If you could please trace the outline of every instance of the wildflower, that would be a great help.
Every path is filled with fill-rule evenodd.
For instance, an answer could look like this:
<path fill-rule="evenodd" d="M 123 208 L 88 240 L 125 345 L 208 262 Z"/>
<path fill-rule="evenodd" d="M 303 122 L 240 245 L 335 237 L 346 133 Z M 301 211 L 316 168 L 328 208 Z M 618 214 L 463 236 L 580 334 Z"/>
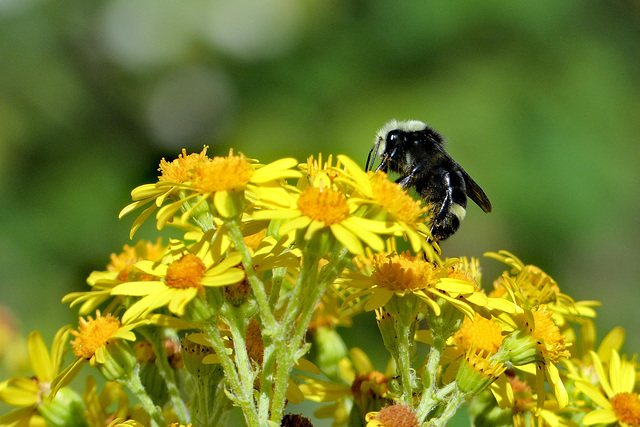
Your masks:
<path fill-rule="evenodd" d="M 473 348 L 471 348 L 466 351 L 457 373 L 456 380 L 458 386 L 462 392 L 472 395 L 478 394 L 497 379 L 506 370 L 506 366 L 500 362 L 480 352 Z"/>
<path fill-rule="evenodd" d="M 556 281 L 537 266 L 526 265 L 514 255 L 503 250 L 497 253 L 491 252 L 485 253 L 485 256 L 502 262 L 511 267 L 511 275 L 504 276 L 494 284 L 499 292 L 502 286 L 513 292 L 517 292 L 521 297 L 521 302 L 530 308 L 537 305 L 544 304 L 556 315 L 556 322 L 559 327 L 563 327 L 566 320 L 570 320 L 574 322 L 581 322 L 583 318 L 592 318 L 596 316 L 593 307 L 601 304 L 595 301 L 584 301 L 576 302 L 568 295 L 562 293 Z"/>
<path fill-rule="evenodd" d="M 168 306 L 169 311 L 178 315 L 183 315 L 188 304 L 204 292 L 204 288 L 228 285 L 241 281 L 245 277 L 243 269 L 233 268 L 241 262 L 241 256 L 234 252 L 224 259 L 206 243 L 202 244 L 197 254 L 193 254 L 182 242 L 175 240 L 171 241 L 172 254 L 170 263 L 155 263 L 144 260 L 136 263 L 135 267 L 144 273 L 156 278 L 156 280 L 125 282 L 113 288 L 110 294 L 117 295 L 143 296 L 143 298 L 133 304 L 123 316 L 123 321 L 142 317 L 159 307 Z"/>
<path fill-rule="evenodd" d="M 299 193 L 288 197 L 288 208 L 273 210 L 261 210 L 253 214 L 253 219 L 276 219 L 284 221 L 279 229 L 280 236 L 296 230 L 302 240 L 307 242 L 317 237 L 325 236 L 338 241 L 342 244 L 353 254 L 360 254 L 364 251 L 363 243 L 377 251 L 384 249 L 384 242 L 379 235 L 390 234 L 394 231 L 391 224 L 361 217 L 355 215 L 358 205 L 352 202 L 345 193 L 333 187 L 327 182 L 321 180 L 314 186 L 309 186 Z M 315 249 L 321 252 L 327 252 L 320 249 Z"/>
<path fill-rule="evenodd" d="M 467 301 L 487 299 L 472 283 L 455 280 L 442 280 L 447 278 L 447 267 L 439 267 L 425 260 L 422 254 L 412 256 L 408 253 L 384 256 L 385 255 L 373 255 L 373 271 L 370 277 L 354 271 L 346 271 L 338 282 L 347 286 L 362 289 L 358 296 L 370 294 L 369 299 L 364 307 L 367 311 L 383 306 L 394 296 L 414 295 L 422 301 L 438 316 L 442 310 L 437 302 L 438 298 L 442 298 L 469 316 L 473 316 L 473 310 Z"/>
<path fill-rule="evenodd" d="M 338 156 L 339 160 L 344 164 L 348 173 L 348 178 L 353 181 L 352 185 L 356 192 L 354 198 L 364 205 L 372 208 L 374 218 L 378 216 L 377 211 L 384 211 L 384 218 L 394 222 L 398 227 L 396 235 L 406 237 L 411 244 L 412 248 L 415 252 L 422 250 L 431 261 L 435 260 L 438 251 L 437 244 L 430 244 L 433 240 L 427 225 L 428 219 L 426 215 L 428 208 L 424 206 L 422 201 L 413 199 L 406 190 L 396 183 L 389 180 L 385 172 L 366 173 L 361 170 L 358 165 L 346 156 Z"/>
<path fill-rule="evenodd" d="M 473 319 L 465 318 L 461 328 L 456 332 L 452 338 L 452 344 L 463 352 L 469 349 L 475 349 L 476 353 L 486 356 L 490 356 L 497 353 L 503 340 L 502 329 L 499 324 L 495 319 L 486 319 L 476 314 Z"/>
<path fill-rule="evenodd" d="M 133 372 L 133 368 L 136 362 L 134 350 L 125 342 L 135 341 L 136 337 L 133 332 L 134 328 L 147 324 L 148 320 L 141 320 L 123 323 L 109 313 L 104 316 L 97 310 L 95 319 L 90 316 L 86 318 L 80 317 L 78 330 L 70 331 L 76 337 L 72 342 L 73 352 L 77 359 L 54 379 L 52 386 L 52 393 L 56 393 L 58 389 L 69 384 L 79 372 L 85 362 L 98 369 L 107 380 L 112 380 L 127 377 Z"/>
<path fill-rule="evenodd" d="M 111 261 L 107 266 L 105 271 L 93 271 L 87 279 L 87 283 L 93 288 L 88 292 L 75 292 L 65 295 L 62 300 L 63 303 L 70 302 L 71 307 L 81 303 L 79 314 L 84 315 L 94 311 L 97 307 L 111 297 L 111 290 L 116 286 L 126 281 L 149 280 L 153 277 L 144 274 L 134 267 L 135 263 L 142 260 L 159 261 L 165 253 L 166 248 L 159 237 L 155 244 L 142 240 L 132 247 L 125 244 L 122 251 L 118 254 L 112 253 L 110 257 Z M 120 301 L 113 304 L 123 303 Z"/>
<path fill-rule="evenodd" d="M 91 426 L 130 426 L 142 427 L 150 424 L 149 416 L 143 411 L 136 411 L 136 408 L 129 406 L 129 399 L 122 384 L 113 381 L 107 382 L 104 386 L 102 391 L 98 395 L 98 386 L 94 376 L 87 376 L 85 383 L 85 388 L 82 397 L 86 407 L 87 420 Z"/>
<path fill-rule="evenodd" d="M 599 387 L 585 380 L 579 380 L 575 382 L 577 388 L 592 400 L 598 408 L 587 413 L 582 420 L 583 424 L 588 425 L 601 424 L 608 425 L 617 423 L 623 426 L 635 427 L 640 426 L 640 400 L 638 394 L 634 392 L 636 379 L 635 364 L 631 361 L 621 360 L 619 353 L 613 349 L 611 353 L 608 372 L 604 368 L 603 364 L 598 354 L 592 351 L 590 353 L 598 379 Z"/>
<path fill-rule="evenodd" d="M 55 402 L 48 402 L 52 389 L 52 383 L 60 371 L 63 360 L 64 351 L 70 332 L 70 327 L 63 327 L 55 335 L 50 353 L 46 346 L 39 331 L 31 332 L 27 340 L 30 364 L 35 375 L 31 377 L 19 376 L 12 377 L 0 383 L 0 401 L 19 408 L 0 417 L 0 425 L 23 425 L 46 425 L 40 413 L 41 405 L 49 405 L 55 409 L 66 405 L 70 410 L 72 405 L 77 406 L 80 397 L 68 389 L 64 389 Z"/>
<path fill-rule="evenodd" d="M 560 362 L 560 358 L 571 356 L 567 348 L 572 343 L 567 343 L 552 319 L 552 313 L 543 305 L 530 310 L 526 310 L 524 315 L 518 317 L 521 327 L 508 335 L 504 340 L 497 357 L 506 362 L 515 365 L 521 370 L 536 375 L 536 391 L 538 398 L 538 410 L 542 409 L 544 401 L 544 379 L 546 378 L 558 402 L 559 407 L 563 408 L 568 402 L 568 396 L 556 365 Z"/>
<path fill-rule="evenodd" d="M 156 202 L 142 212 L 134 222 L 131 232 L 131 236 L 157 207 L 163 206 L 156 216 L 158 229 L 162 229 L 167 222 L 171 221 L 178 210 L 184 210 L 179 221 L 184 222 L 196 214 L 203 214 L 206 218 L 207 228 L 214 227 L 211 215 L 227 218 L 239 216 L 245 206 L 245 199 L 269 201 L 277 204 L 282 195 L 282 188 L 273 184 L 287 178 L 296 178 L 301 176 L 300 172 L 290 169 L 298 163 L 292 158 L 281 159 L 266 165 L 255 165 L 242 155 L 234 155 L 231 149 L 227 157 L 215 157 L 211 159 L 205 156 L 203 151 L 200 156 L 186 158 L 182 157 L 170 164 L 161 164 L 164 168 L 162 177 L 157 183 L 140 186 L 132 191 L 132 198 L 134 202 L 125 207 L 120 213 L 121 217 L 151 202 Z M 165 201 L 172 197 L 178 200 L 166 205 Z M 168 181 L 175 178 L 178 181 Z"/>

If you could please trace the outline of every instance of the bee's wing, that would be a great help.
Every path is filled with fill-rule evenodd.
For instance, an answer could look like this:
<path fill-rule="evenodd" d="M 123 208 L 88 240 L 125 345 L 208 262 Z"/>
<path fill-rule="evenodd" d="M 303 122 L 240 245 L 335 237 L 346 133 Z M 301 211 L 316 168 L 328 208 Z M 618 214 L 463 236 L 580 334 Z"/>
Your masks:
<path fill-rule="evenodd" d="M 488 198 L 482 189 L 469 175 L 444 149 L 441 145 L 435 145 L 438 149 L 451 163 L 457 167 L 462 174 L 466 185 L 466 193 L 484 212 L 488 213 L 492 211 L 492 205 Z"/>

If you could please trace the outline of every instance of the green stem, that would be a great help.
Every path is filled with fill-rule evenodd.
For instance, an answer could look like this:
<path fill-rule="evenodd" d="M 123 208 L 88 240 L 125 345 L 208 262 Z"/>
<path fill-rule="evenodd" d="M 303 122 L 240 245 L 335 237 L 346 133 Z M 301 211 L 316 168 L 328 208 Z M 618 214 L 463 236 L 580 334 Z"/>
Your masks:
<path fill-rule="evenodd" d="M 296 297 L 292 297 L 288 310 L 291 309 L 290 313 L 297 313 L 289 317 L 285 316 L 285 320 L 289 319 L 291 323 L 283 322 L 286 329 L 294 328 L 294 333 L 287 347 L 279 350 L 277 354 L 278 362 L 277 368 L 271 420 L 279 423 L 284 407 L 286 389 L 290 372 L 299 355 L 299 350 L 302 346 L 306 333 L 316 305 L 320 300 L 327 288 L 343 270 L 349 261 L 347 248 L 340 247 L 337 253 L 318 275 L 318 260 L 310 260 L 306 265 L 303 258 L 303 265 L 299 277 L 304 278 L 296 284 L 296 288 L 309 290 L 310 294 L 305 299 L 301 309 L 293 310 L 292 304 Z"/>
<path fill-rule="evenodd" d="M 258 305 L 260 316 L 265 327 L 265 333 L 270 334 L 277 334 L 279 326 L 270 308 L 269 301 L 263 283 L 257 276 L 253 267 L 251 254 L 248 248 L 244 242 L 238 219 L 230 219 L 225 223 L 229 229 L 229 235 L 237 251 L 242 257 L 242 264 L 253 292 L 255 298 Z"/>
<path fill-rule="evenodd" d="M 150 397 L 146 392 L 141 382 L 139 375 L 139 365 L 137 365 L 129 377 L 118 380 L 120 382 L 132 392 L 137 398 L 145 412 L 149 414 L 151 418 L 152 426 L 157 427 L 163 427 L 167 424 L 160 410 L 160 408 L 155 405 Z"/>
<path fill-rule="evenodd" d="M 459 391 L 457 388 L 450 399 L 446 400 L 447 404 L 446 404 L 445 408 L 438 418 L 433 419 L 429 421 L 429 425 L 435 427 L 442 427 L 446 426 L 451 419 L 466 400 L 466 395 Z"/>
<path fill-rule="evenodd" d="M 398 340 L 398 353 L 396 356 L 397 370 L 401 378 L 402 392 L 401 400 L 404 405 L 412 406 L 413 400 L 413 377 L 411 373 L 411 339 L 410 334 L 411 330 L 411 326 L 407 325 L 402 322 L 396 324 Z"/>
<path fill-rule="evenodd" d="M 225 373 L 225 379 L 230 388 L 232 395 L 231 397 L 241 408 L 248 426 L 253 427 L 261 426 L 253 400 L 253 395 L 245 393 L 245 389 L 240 381 L 239 376 L 234 363 L 230 356 L 227 354 L 225 346 L 218 329 L 215 325 L 207 325 L 205 328 L 206 337 L 212 345 L 219 359 Z"/>
<path fill-rule="evenodd" d="M 417 412 L 419 422 L 422 422 L 439 401 L 436 396 L 437 392 L 437 372 L 441 356 L 441 351 L 440 346 L 433 345 L 430 350 L 428 360 L 426 365 L 423 369 L 423 377 L 428 376 L 428 382 L 422 381 L 429 386 L 424 388 L 421 400 L 416 412 Z"/>
<path fill-rule="evenodd" d="M 165 347 L 164 338 L 162 334 L 162 329 L 152 327 L 152 329 L 140 328 L 140 332 L 152 345 L 156 358 L 155 362 L 161 377 L 164 381 L 168 391 L 174 411 L 179 419 L 183 422 L 189 422 L 190 415 L 183 400 L 181 399 L 178 386 L 175 380 L 175 373 L 169 363 Z"/>
<path fill-rule="evenodd" d="M 243 388 L 243 394 L 246 396 L 252 396 L 255 376 L 253 374 L 252 363 L 248 355 L 245 334 L 243 319 L 232 315 L 232 318 L 227 320 L 233 343 L 235 356 L 235 364 L 241 384 Z"/>
<path fill-rule="evenodd" d="M 293 354 L 297 352 L 298 347 L 292 337 L 296 327 L 296 321 L 304 307 L 316 305 L 308 298 L 304 298 L 304 291 L 314 287 L 318 273 L 318 266 L 319 258 L 310 256 L 303 257 L 298 278 L 281 323 L 281 328 L 279 337 L 274 336 L 276 366 L 273 395 L 271 405 L 271 415 L 270 420 L 279 423 L 283 415 L 286 392 L 289 377 L 294 361 Z"/>

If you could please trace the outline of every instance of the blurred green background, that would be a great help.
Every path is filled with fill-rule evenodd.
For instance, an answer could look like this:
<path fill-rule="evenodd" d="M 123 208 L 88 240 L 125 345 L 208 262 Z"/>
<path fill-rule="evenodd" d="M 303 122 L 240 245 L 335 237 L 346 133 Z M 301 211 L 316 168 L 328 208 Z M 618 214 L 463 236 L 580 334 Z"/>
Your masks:
<path fill-rule="evenodd" d="M 231 147 L 265 163 L 287 155 L 303 160 L 311 154 L 345 153 L 363 164 L 377 129 L 391 118 L 424 120 L 448 138 L 448 150 L 485 190 L 495 209 L 489 216 L 472 204 L 461 230 L 443 245 L 445 256 L 475 255 L 504 248 L 549 272 L 575 300 L 602 300 L 597 323 L 601 337 L 616 324 L 628 330 L 627 352 L 640 351 L 640 338 L 633 327 L 639 323 L 640 191 L 640 2 L 631 0 L 505 2 L 499 1 L 411 2 L 298 0 L 98 1 L 2 0 L 0 6 L 0 301 L 15 311 L 25 335 L 32 329 L 41 329 L 48 344 L 58 326 L 78 320 L 59 300 L 68 292 L 86 289 L 84 281 L 91 270 L 105 268 L 110 253 L 121 250 L 134 217 L 117 220 L 118 211 L 130 201 L 130 189 L 155 179 L 160 158 L 174 159 L 184 146 L 192 153 L 209 144 L 209 155 L 225 155 Z M 484 259 L 485 286 L 502 269 L 496 262 Z M 135 238 L 154 238 L 155 232 L 147 226 Z M 353 335 L 359 346 L 366 342 L 361 335 Z"/>

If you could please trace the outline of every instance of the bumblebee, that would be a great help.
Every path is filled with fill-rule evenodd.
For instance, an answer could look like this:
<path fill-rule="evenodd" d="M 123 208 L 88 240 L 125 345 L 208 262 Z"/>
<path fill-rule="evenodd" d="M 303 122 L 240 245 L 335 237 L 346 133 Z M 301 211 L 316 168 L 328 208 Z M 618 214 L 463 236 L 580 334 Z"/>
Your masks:
<path fill-rule="evenodd" d="M 433 238 L 438 241 L 447 239 L 457 231 L 466 214 L 467 195 L 485 212 L 491 212 L 492 208 L 490 201 L 482 189 L 452 157 L 444 149 L 444 141 L 441 135 L 423 122 L 414 120 L 399 122 L 392 120 L 379 130 L 368 156 L 365 171 L 373 170 L 377 157 L 381 160 L 375 171 L 394 172 L 401 175 L 396 181 L 404 188 L 414 188 L 421 198 L 428 203 L 430 227 Z"/>

